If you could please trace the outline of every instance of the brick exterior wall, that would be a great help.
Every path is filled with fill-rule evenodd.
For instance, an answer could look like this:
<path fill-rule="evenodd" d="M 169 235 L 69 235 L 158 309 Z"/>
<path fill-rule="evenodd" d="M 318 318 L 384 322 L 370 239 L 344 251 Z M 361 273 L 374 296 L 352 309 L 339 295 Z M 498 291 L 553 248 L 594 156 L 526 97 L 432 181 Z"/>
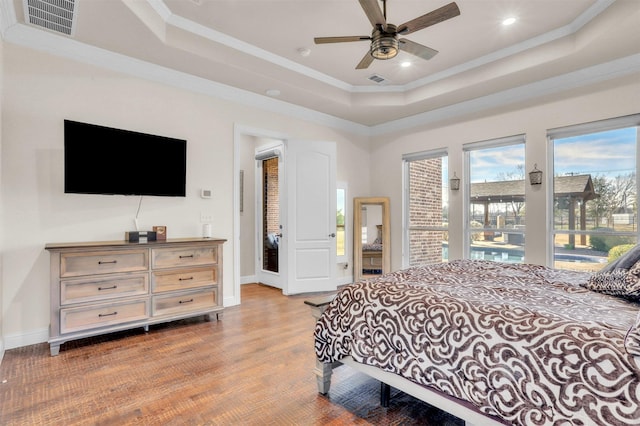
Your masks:
<path fill-rule="evenodd" d="M 442 178 L 442 159 L 438 157 L 409 162 L 409 261 L 410 265 L 417 265 L 442 262 L 442 251 L 443 231 L 433 231 L 414 228 L 419 227 L 443 227 Z"/>
<path fill-rule="evenodd" d="M 264 197 L 265 205 L 263 206 L 264 210 L 264 221 L 265 236 L 269 233 L 279 233 L 279 227 L 280 223 L 279 216 L 279 193 L 278 170 L 278 158 L 272 158 L 267 160 L 263 161 L 263 178 Z M 271 200 L 271 202 L 266 201 Z"/>
<path fill-rule="evenodd" d="M 279 198 L 278 163 L 278 158 L 272 158 L 262 161 L 263 179 L 263 231 L 263 241 L 266 241 L 263 245 L 263 268 L 269 270 L 276 272 L 278 271 L 278 250 L 269 249 L 266 243 L 268 233 L 280 234 L 280 222 L 279 215 L 280 211 Z"/>

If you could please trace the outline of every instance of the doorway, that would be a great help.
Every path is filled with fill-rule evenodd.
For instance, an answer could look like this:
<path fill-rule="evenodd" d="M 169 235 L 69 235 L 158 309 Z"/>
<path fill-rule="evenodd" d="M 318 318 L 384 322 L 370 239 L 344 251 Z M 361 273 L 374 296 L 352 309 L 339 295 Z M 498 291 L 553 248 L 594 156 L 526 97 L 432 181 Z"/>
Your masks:
<path fill-rule="evenodd" d="M 229 291 L 225 297 L 225 306 L 241 303 L 240 288 L 241 283 L 259 282 L 281 288 L 284 294 L 335 290 L 336 286 L 336 143 L 330 142 L 292 140 L 284 135 L 239 125 L 234 126 L 234 195 L 233 296 Z M 272 232 L 269 224 L 265 225 L 262 219 L 262 188 L 262 161 L 270 157 L 256 158 L 256 154 L 278 148 L 279 228 L 277 249 L 277 273 L 264 268 L 265 257 L 263 240 Z"/>

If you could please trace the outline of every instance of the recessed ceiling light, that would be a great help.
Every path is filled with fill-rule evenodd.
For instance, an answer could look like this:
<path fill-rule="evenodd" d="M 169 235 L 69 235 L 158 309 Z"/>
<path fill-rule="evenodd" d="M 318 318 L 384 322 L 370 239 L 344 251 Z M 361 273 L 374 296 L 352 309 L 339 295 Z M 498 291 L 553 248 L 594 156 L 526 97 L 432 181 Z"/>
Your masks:
<path fill-rule="evenodd" d="M 306 57 L 310 55 L 311 51 L 310 49 L 305 47 L 302 47 L 297 49 L 298 54 L 303 57 Z"/>
<path fill-rule="evenodd" d="M 514 17 L 508 17 L 502 21 L 502 23 L 504 26 L 508 26 L 513 24 L 516 22 L 516 18 Z"/>
<path fill-rule="evenodd" d="M 411 66 L 413 64 L 409 61 L 405 61 L 401 63 L 401 67 L 402 67 L 406 68 Z"/>
<path fill-rule="evenodd" d="M 275 97 L 281 96 L 279 95 L 281 94 L 280 90 L 276 89 L 269 89 L 265 92 L 268 96 Z"/>

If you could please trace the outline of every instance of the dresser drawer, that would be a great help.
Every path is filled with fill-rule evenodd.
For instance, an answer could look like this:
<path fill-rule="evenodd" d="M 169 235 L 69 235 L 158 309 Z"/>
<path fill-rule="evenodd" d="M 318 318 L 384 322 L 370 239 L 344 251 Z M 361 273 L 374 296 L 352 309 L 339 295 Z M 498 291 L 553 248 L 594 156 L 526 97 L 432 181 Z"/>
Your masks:
<path fill-rule="evenodd" d="M 163 271 L 154 271 L 152 275 L 152 289 L 153 293 L 157 293 L 169 291 L 190 289 L 200 287 L 217 285 L 217 268 L 197 268 Z"/>
<path fill-rule="evenodd" d="M 135 249 L 137 250 L 117 251 L 74 252 L 62 253 L 60 260 L 60 277 L 70 277 L 101 274 L 108 273 L 129 272 L 144 271 L 148 270 L 149 261 L 148 256 L 148 250 L 144 249 Z"/>
<path fill-rule="evenodd" d="M 130 274 L 99 276 L 81 279 L 64 280 L 60 282 L 61 288 L 60 301 L 62 305 L 123 297 L 145 295 L 149 293 L 149 282 L 148 273 L 134 273 Z"/>
<path fill-rule="evenodd" d="M 152 264 L 154 269 L 159 268 L 168 268 L 188 266 L 195 266 L 217 264 L 217 247 L 212 247 L 173 248 L 156 248 L 152 249 Z"/>
<path fill-rule="evenodd" d="M 198 291 L 186 292 L 179 295 L 172 294 L 153 296 L 152 309 L 152 316 L 157 316 L 178 314 L 192 311 L 205 310 L 209 308 L 213 308 L 217 306 L 217 293 L 216 289 L 207 289 Z"/>
<path fill-rule="evenodd" d="M 95 305 L 73 308 L 64 308 L 60 310 L 60 329 L 61 333 L 68 333 L 129 322 L 147 319 L 149 315 L 147 299 L 139 299 L 107 304 Z"/>

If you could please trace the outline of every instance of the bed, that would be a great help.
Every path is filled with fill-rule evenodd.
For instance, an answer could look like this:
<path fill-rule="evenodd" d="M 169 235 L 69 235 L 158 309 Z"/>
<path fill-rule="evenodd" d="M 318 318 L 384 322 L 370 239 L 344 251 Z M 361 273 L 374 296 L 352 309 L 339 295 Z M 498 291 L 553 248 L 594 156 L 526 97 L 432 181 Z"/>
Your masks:
<path fill-rule="evenodd" d="M 538 265 L 501 263 L 478 260 L 457 260 L 446 263 L 411 268 L 344 286 L 329 302 L 316 304 L 318 318 L 314 333 L 317 362 L 315 372 L 320 393 L 329 393 L 332 368 L 344 363 L 474 424 L 553 425 L 640 425 L 640 327 L 639 323 L 640 265 L 623 267 L 612 265 L 598 274 L 555 270 Z"/>

